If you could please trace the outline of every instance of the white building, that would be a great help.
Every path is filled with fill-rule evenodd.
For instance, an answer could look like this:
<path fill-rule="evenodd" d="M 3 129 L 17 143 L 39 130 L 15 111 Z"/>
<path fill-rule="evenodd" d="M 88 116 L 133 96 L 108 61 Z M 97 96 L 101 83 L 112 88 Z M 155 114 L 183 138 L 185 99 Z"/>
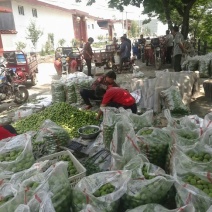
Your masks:
<path fill-rule="evenodd" d="M 160 21 L 157 19 L 152 19 L 149 23 L 145 24 L 142 24 L 143 21 L 141 19 L 140 23 L 141 29 L 142 32 L 146 30 L 149 31 L 150 31 L 151 36 L 161 36 L 165 35 L 166 31 L 168 28 L 167 24 L 165 25 Z"/>
<path fill-rule="evenodd" d="M 33 47 L 32 43 L 27 37 L 27 28 L 32 21 L 36 23 L 37 28 L 41 30 L 43 34 L 40 38 L 37 44 L 36 50 L 41 51 L 48 39 L 48 34 L 50 33 L 54 35 L 54 47 L 57 48 L 59 39 L 60 40 L 64 38 L 65 42 L 64 46 L 70 46 L 73 39 L 80 40 L 87 40 L 88 37 L 92 36 L 96 37 L 97 35 L 94 28 L 98 29 L 98 25 L 96 21 L 95 17 L 89 16 L 89 14 L 75 9 L 67 9 L 60 6 L 53 5 L 49 3 L 42 2 L 38 0 L 1 0 L 0 5 L 11 9 L 13 13 L 7 14 L 0 14 L 0 33 L 3 45 L 4 50 L 15 50 L 17 42 L 22 42 L 27 44 L 25 51 L 31 51 Z"/>

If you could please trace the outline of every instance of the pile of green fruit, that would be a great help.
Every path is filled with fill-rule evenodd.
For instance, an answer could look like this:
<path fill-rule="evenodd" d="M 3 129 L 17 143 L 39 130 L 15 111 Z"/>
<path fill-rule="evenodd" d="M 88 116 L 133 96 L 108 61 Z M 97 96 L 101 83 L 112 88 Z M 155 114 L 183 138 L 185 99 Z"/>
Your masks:
<path fill-rule="evenodd" d="M 198 132 L 190 130 L 186 130 L 185 128 L 183 129 L 177 130 L 176 133 L 176 141 L 179 145 L 184 146 L 191 145 L 195 144 L 198 140 L 199 136 Z"/>
<path fill-rule="evenodd" d="M 190 174 L 186 175 L 183 179 L 183 181 L 201 190 L 205 193 L 210 197 L 212 198 L 212 183 L 201 179 L 201 178 L 193 174 Z"/>
<path fill-rule="evenodd" d="M 14 150 L 0 155 L 0 159 L 1 163 L 0 162 L 0 167 L 2 166 L 5 170 L 15 172 L 13 173 L 17 172 L 30 168 L 34 162 L 35 161 L 33 156 L 32 153 L 25 153 L 23 157 L 23 158 L 19 159 L 21 160 L 16 161 L 18 157 L 22 154 L 23 150 Z"/>
<path fill-rule="evenodd" d="M 115 190 L 115 186 L 110 183 L 108 183 L 102 186 L 92 194 L 96 197 L 104 196 L 114 192 Z"/>
<path fill-rule="evenodd" d="M 137 133 L 138 141 L 138 145 L 141 151 L 142 152 L 146 155 L 150 162 L 151 163 L 156 165 L 164 169 L 166 158 L 167 153 L 168 149 L 168 142 L 167 142 L 169 139 L 167 134 L 161 130 L 160 132 L 162 135 L 162 136 L 152 133 L 154 131 L 151 129 L 144 129 L 146 130 L 141 130 Z M 166 139 L 161 139 L 164 138 Z"/>
<path fill-rule="evenodd" d="M 71 159 L 68 155 L 64 155 L 58 160 L 61 161 L 67 161 L 68 163 L 68 176 L 70 177 L 75 175 L 79 173 L 78 172 L 73 163 Z"/>
<path fill-rule="evenodd" d="M 68 133 L 70 137 L 71 138 L 75 138 L 79 137 L 78 130 L 80 128 L 86 125 L 98 125 L 98 120 L 96 120 L 96 113 L 92 111 L 83 111 L 76 108 L 64 102 L 59 102 L 61 103 L 56 103 L 42 111 L 31 115 L 27 117 L 20 120 L 13 125 L 19 134 L 26 133 L 24 132 L 31 131 L 37 131 L 40 127 L 43 122 L 47 119 L 49 119 L 65 129 Z"/>
<path fill-rule="evenodd" d="M 193 161 L 202 162 L 206 163 L 212 160 L 212 155 L 209 154 L 204 152 L 193 152 L 191 151 L 185 154 L 190 157 Z"/>
<path fill-rule="evenodd" d="M 15 161 L 17 157 L 21 154 L 23 150 L 14 150 L 9 152 L 8 152 L 0 155 L 0 162 L 7 161 L 7 162 L 11 161 Z"/>
<path fill-rule="evenodd" d="M 99 130 L 95 128 L 91 128 L 83 130 L 83 132 L 81 132 L 85 135 L 88 135 L 93 134 L 98 132 Z"/>

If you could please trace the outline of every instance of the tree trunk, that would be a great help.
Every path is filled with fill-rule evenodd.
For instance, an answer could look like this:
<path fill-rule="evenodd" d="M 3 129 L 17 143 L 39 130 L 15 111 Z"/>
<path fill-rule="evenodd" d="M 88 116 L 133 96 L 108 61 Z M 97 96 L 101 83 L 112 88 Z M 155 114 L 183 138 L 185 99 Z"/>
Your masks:
<path fill-rule="evenodd" d="M 187 39 L 189 31 L 189 21 L 190 11 L 192 7 L 197 0 L 190 0 L 189 3 L 184 5 L 184 13 L 183 17 L 182 30 L 181 32 L 184 37 L 184 39 Z"/>
<path fill-rule="evenodd" d="M 173 25 L 172 27 L 172 22 L 170 12 L 169 4 L 169 0 L 162 0 L 163 5 L 166 18 L 168 24 L 168 28 L 171 29 L 172 29 Z"/>

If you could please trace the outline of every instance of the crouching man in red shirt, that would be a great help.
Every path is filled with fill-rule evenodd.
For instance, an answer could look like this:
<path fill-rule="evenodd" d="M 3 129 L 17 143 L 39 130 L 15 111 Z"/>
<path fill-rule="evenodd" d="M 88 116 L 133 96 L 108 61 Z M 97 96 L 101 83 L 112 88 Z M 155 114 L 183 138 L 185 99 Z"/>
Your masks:
<path fill-rule="evenodd" d="M 107 107 L 105 106 L 120 108 L 118 107 L 122 107 L 125 109 L 131 109 L 132 113 L 137 113 L 137 106 L 134 97 L 126 90 L 122 88 L 116 87 L 112 87 L 106 90 L 100 86 L 99 85 L 96 89 L 96 95 L 100 97 L 103 96 L 103 99 L 101 104 L 100 107 Z M 98 120 L 101 116 L 103 111 L 99 110 L 97 118 Z"/>

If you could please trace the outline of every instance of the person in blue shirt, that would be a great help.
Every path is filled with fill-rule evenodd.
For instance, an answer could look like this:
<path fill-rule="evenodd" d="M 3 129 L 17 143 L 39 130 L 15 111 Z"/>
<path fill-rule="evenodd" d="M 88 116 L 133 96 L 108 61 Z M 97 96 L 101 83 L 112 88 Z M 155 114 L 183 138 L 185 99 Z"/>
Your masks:
<path fill-rule="evenodd" d="M 122 36 L 121 38 L 120 53 L 120 62 L 119 73 L 123 72 L 122 71 L 123 63 L 129 61 L 130 57 L 130 55 L 131 49 L 130 44 L 127 40 L 126 37 Z"/>

